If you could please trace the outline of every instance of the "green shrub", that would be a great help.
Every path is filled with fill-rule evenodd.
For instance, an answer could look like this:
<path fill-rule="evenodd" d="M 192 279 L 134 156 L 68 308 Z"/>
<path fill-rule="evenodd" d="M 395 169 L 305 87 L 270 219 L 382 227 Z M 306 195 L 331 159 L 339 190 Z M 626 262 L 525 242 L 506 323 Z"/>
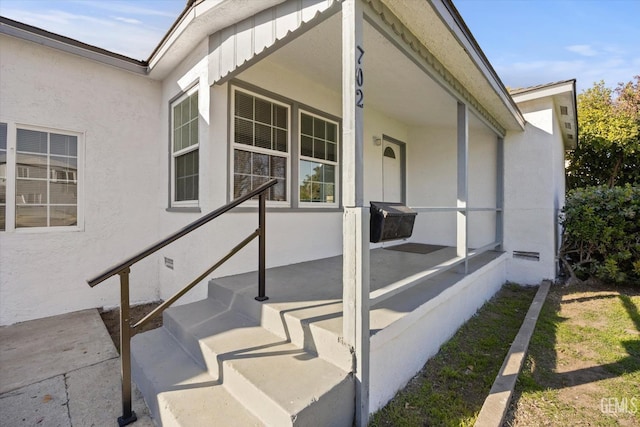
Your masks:
<path fill-rule="evenodd" d="M 626 283 L 640 285 L 640 187 L 627 186 L 608 188 L 604 186 L 580 188 L 568 192 L 566 204 L 563 209 L 561 221 L 564 227 L 563 243 L 560 252 L 561 261 L 573 279 L 581 280 L 592 278 L 617 283 Z"/>

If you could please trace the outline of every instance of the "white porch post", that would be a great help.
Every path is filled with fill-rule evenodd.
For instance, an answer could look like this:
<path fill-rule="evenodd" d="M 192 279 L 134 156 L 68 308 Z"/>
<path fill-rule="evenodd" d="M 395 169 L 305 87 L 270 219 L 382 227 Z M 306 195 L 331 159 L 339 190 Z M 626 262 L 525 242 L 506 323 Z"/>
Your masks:
<path fill-rule="evenodd" d="M 495 240 L 499 245 L 498 249 L 502 251 L 503 245 L 503 237 L 504 211 L 503 213 L 504 205 L 504 139 L 501 137 L 497 137 L 497 155 L 496 164 L 497 168 L 496 173 L 496 236 Z"/>
<path fill-rule="evenodd" d="M 467 220 L 468 208 L 468 141 L 469 137 L 468 132 L 468 108 L 465 104 L 458 102 L 457 115 L 457 207 L 460 208 L 457 212 L 457 257 L 464 257 L 464 274 L 468 274 L 468 224 Z"/>
<path fill-rule="evenodd" d="M 345 342 L 353 349 L 356 387 L 356 426 L 363 427 L 367 425 L 369 412 L 369 208 L 364 206 L 363 175 L 363 131 L 364 83 L 363 60 L 364 53 L 362 32 L 363 22 L 363 12 L 360 0 L 345 0 L 342 5 L 342 74 L 343 154 L 342 179 L 344 215 L 343 220 L 343 333 Z"/>

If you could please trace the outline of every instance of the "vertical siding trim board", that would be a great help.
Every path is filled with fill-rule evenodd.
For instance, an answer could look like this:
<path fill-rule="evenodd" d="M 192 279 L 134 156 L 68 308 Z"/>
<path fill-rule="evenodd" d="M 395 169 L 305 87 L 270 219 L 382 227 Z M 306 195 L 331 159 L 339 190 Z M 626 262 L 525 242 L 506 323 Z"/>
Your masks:
<path fill-rule="evenodd" d="M 299 0 L 286 2 L 265 10 L 236 24 L 215 33 L 209 37 L 209 85 L 222 84 L 244 70 L 319 24 L 341 10 L 340 0 Z"/>

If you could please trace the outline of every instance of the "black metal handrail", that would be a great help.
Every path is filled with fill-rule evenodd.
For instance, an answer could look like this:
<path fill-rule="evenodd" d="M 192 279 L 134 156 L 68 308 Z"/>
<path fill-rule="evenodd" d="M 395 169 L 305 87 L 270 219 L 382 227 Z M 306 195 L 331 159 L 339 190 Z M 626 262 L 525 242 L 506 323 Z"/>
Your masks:
<path fill-rule="evenodd" d="M 131 365 L 130 340 L 136 334 L 138 329 L 160 314 L 172 304 L 257 237 L 259 241 L 258 278 L 258 295 L 255 299 L 259 301 L 267 300 L 265 287 L 266 253 L 265 231 L 266 221 L 266 192 L 278 182 L 275 178 L 252 191 L 205 215 L 181 229 L 129 258 L 111 267 L 87 282 L 91 288 L 115 275 L 120 275 L 120 341 L 123 415 L 118 418 L 118 423 L 121 427 L 137 421 L 137 416 L 132 409 L 131 394 Z M 233 248 L 230 252 L 199 276 L 153 310 L 133 326 L 130 325 L 129 276 L 131 266 L 211 221 L 255 196 L 259 196 L 258 221 L 258 228 Z"/>

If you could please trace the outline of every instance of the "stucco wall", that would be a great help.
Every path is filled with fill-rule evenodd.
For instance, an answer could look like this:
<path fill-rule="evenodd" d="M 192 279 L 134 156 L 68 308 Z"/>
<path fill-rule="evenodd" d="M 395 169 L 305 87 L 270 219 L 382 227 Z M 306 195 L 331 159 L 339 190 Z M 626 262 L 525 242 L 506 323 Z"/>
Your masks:
<path fill-rule="evenodd" d="M 274 208 L 267 212 L 267 267 L 275 266 L 338 255 L 342 250 L 342 212 L 337 210 L 282 209 Z M 158 256 L 161 297 L 166 298 L 219 259 L 234 245 L 255 229 L 257 222 L 256 212 L 232 212 L 208 225 L 204 231 L 159 252 Z M 211 210 L 227 203 L 230 176 L 229 171 L 228 99 L 230 82 L 210 88 L 211 110 L 207 112 L 211 126 L 207 132 L 201 131 L 200 189 L 202 213 L 186 213 L 168 212 L 161 214 L 163 233 L 167 233 Z M 267 59 L 240 73 L 235 80 L 292 100 L 337 117 L 341 116 L 341 94 L 335 90 L 287 69 Z M 380 200 L 382 177 L 380 169 L 382 161 L 382 148 L 373 143 L 373 136 L 385 134 L 406 142 L 408 127 L 369 108 L 365 110 L 365 200 Z M 181 77 L 187 72 L 203 80 L 208 68 L 201 55 L 205 55 L 206 47 L 202 45 L 183 63 L 182 69 L 169 76 L 164 86 L 163 110 L 181 88 L 170 82 L 177 80 L 192 81 Z M 210 277 L 219 277 L 257 269 L 257 245 L 255 241 Z M 207 288 L 204 284 L 197 287 L 179 302 L 184 303 L 205 297 Z M 164 267 L 164 256 L 173 260 L 173 270 Z M 169 145 L 165 135 L 165 146 Z"/>
<path fill-rule="evenodd" d="M 504 248 L 511 256 L 508 268 L 508 279 L 523 284 L 537 284 L 543 279 L 554 279 L 556 272 L 555 252 L 556 210 L 564 201 L 564 169 L 562 143 L 558 125 L 553 112 L 553 104 L 550 98 L 519 104 L 527 121 L 525 133 L 509 133 L 505 139 L 505 232 Z M 513 258 L 513 251 L 535 252 L 540 254 L 540 260 Z"/>
<path fill-rule="evenodd" d="M 84 194 L 80 201 L 84 214 L 83 231 L 21 230 L 0 233 L 0 324 L 7 324 L 92 307 L 117 305 L 119 298 L 118 280 L 114 278 L 92 289 L 84 281 L 118 261 L 133 250 L 140 249 L 157 238 L 159 208 L 161 204 L 158 187 L 162 177 L 158 152 L 153 147 L 159 140 L 160 84 L 152 80 L 55 50 L 6 36 L 0 36 L 0 121 L 80 132 L 84 134 L 85 180 Z M 153 259 L 135 267 L 132 272 L 131 300 L 135 302 L 157 299 L 157 266 Z"/>
<path fill-rule="evenodd" d="M 229 164 L 230 143 L 228 131 L 229 83 L 205 88 L 207 68 L 206 60 L 207 46 L 203 44 L 183 63 L 182 68 L 166 79 L 164 102 L 168 117 L 168 102 L 181 89 L 171 83 L 187 72 L 200 77 L 200 104 L 210 97 L 211 108 L 205 112 L 201 110 L 201 118 L 206 117 L 206 122 L 201 122 L 200 145 L 200 213 L 166 212 L 162 214 L 162 231 L 167 233 L 196 218 L 228 202 L 230 177 Z M 333 256 L 341 252 L 342 232 L 342 212 L 334 210 L 283 209 L 275 208 L 267 212 L 267 267 L 284 265 L 311 259 Z M 229 212 L 186 239 L 162 250 L 158 255 L 161 296 L 166 298 L 214 263 L 257 227 L 257 212 Z M 339 95 L 312 81 L 264 60 L 237 76 L 237 80 L 307 105 L 335 116 L 340 116 L 341 106 Z M 216 277 L 257 270 L 257 242 L 253 242 L 210 276 Z M 206 297 L 206 283 L 202 283 L 178 302 L 185 303 Z M 173 259 L 173 270 L 164 267 L 164 257 Z M 168 136 L 164 136 L 165 146 L 168 146 Z M 202 96 L 203 90 L 207 91 L 206 97 Z"/>
<path fill-rule="evenodd" d="M 408 206 L 425 207 L 455 207 L 457 202 L 457 138 L 456 127 L 449 128 L 412 128 L 409 135 L 408 158 Z M 468 206 L 478 208 L 496 208 L 496 169 L 497 137 L 485 126 L 475 122 L 469 131 L 468 180 Z M 456 212 L 422 212 L 417 215 L 412 240 L 426 243 L 455 246 L 456 242 Z M 470 247 L 480 247 L 495 241 L 495 212 L 470 212 L 468 218 Z"/>
<path fill-rule="evenodd" d="M 370 403 L 369 409 L 372 413 L 382 408 L 424 365 L 455 332 L 490 298 L 497 292 L 505 281 L 506 263 L 507 255 L 503 255 L 490 263 L 480 271 L 472 273 L 444 291 L 437 297 L 428 301 L 398 321 L 371 337 L 370 370 Z"/>

